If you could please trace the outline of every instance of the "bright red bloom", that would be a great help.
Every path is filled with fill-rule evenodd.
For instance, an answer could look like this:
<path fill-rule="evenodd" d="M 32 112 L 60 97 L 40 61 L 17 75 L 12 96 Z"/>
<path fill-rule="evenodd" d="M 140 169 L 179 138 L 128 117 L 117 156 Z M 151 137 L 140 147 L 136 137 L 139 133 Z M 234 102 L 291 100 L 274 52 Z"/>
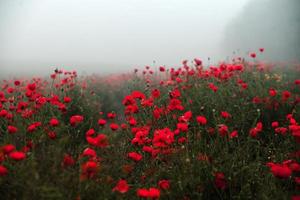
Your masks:
<path fill-rule="evenodd" d="M 269 166 L 273 175 L 278 178 L 285 179 L 290 177 L 292 173 L 292 171 L 287 165 L 272 163 L 267 163 L 267 166 Z"/>
<path fill-rule="evenodd" d="M 290 124 L 289 129 L 292 133 L 292 137 L 293 135 L 294 137 L 299 144 L 300 142 L 300 125 L 291 125 Z"/>
<path fill-rule="evenodd" d="M 258 135 L 258 132 L 259 134 L 262 130 L 262 123 L 260 122 L 258 122 L 255 128 L 252 128 L 249 132 L 250 136 L 254 138 Z"/>
<path fill-rule="evenodd" d="M 177 123 L 177 129 L 178 129 L 183 132 L 187 132 L 188 130 L 188 124 L 186 123 Z"/>
<path fill-rule="evenodd" d="M 145 94 L 141 93 L 143 92 L 137 91 L 133 91 L 131 94 L 132 97 L 136 99 L 140 99 L 141 100 L 146 98 Z"/>
<path fill-rule="evenodd" d="M 155 90 L 152 90 L 151 94 L 153 98 L 159 98 L 160 96 L 160 91 L 157 89 L 153 89 Z"/>
<path fill-rule="evenodd" d="M 116 113 L 111 113 L 113 112 L 109 113 L 108 112 L 107 117 L 110 119 L 114 119 L 116 117 Z"/>
<path fill-rule="evenodd" d="M 273 127 L 271 128 L 275 128 L 279 126 L 279 123 L 277 121 L 273 121 L 275 122 L 272 122 L 271 126 Z"/>
<path fill-rule="evenodd" d="M 224 111 L 222 111 L 221 114 L 222 117 L 226 119 L 226 118 L 230 118 L 231 116 L 228 112 Z"/>
<path fill-rule="evenodd" d="M 99 118 L 98 123 L 100 126 L 104 126 L 106 124 L 106 120 L 102 119 L 100 119 Z"/>
<path fill-rule="evenodd" d="M 228 127 L 226 125 L 222 124 L 221 124 L 218 129 L 219 134 L 224 137 L 225 136 L 228 134 Z"/>
<path fill-rule="evenodd" d="M 34 83 L 30 84 L 28 84 L 27 87 L 28 90 L 33 91 L 36 89 L 36 84 Z"/>
<path fill-rule="evenodd" d="M 82 156 L 95 157 L 97 156 L 96 151 L 90 148 L 87 148 L 83 151 Z"/>
<path fill-rule="evenodd" d="M 95 130 L 94 129 L 90 129 L 86 132 L 86 136 L 90 136 L 95 134 Z"/>
<path fill-rule="evenodd" d="M 275 133 L 283 135 L 287 135 L 286 134 L 288 130 L 287 128 L 283 127 L 278 127 L 275 129 Z"/>
<path fill-rule="evenodd" d="M 0 111 L 0 117 L 6 117 L 8 113 L 8 111 L 4 109 Z"/>
<path fill-rule="evenodd" d="M 93 161 L 87 161 L 86 163 L 82 164 L 81 168 L 82 170 L 81 176 L 83 179 L 86 178 L 93 178 L 99 170 L 99 166 L 97 162 Z"/>
<path fill-rule="evenodd" d="M 14 151 L 16 152 L 11 152 L 9 155 L 10 158 L 14 160 L 19 161 L 24 160 L 26 158 L 26 154 L 22 152 L 18 151 Z"/>
<path fill-rule="evenodd" d="M 174 98 L 179 98 L 181 95 L 181 91 L 180 93 L 179 89 L 175 88 L 177 89 L 175 89 L 169 93 L 170 97 L 176 99 Z"/>
<path fill-rule="evenodd" d="M 15 150 L 15 146 L 11 144 L 8 144 L 4 146 L 3 145 L 2 149 L 5 154 L 9 154 L 11 152 Z"/>
<path fill-rule="evenodd" d="M 118 124 L 112 123 L 110 125 L 111 130 L 114 131 L 118 129 L 119 128 Z"/>
<path fill-rule="evenodd" d="M 174 142 L 174 133 L 168 128 L 164 128 L 166 129 L 159 129 L 154 131 L 154 134 L 152 142 L 154 147 L 166 147 L 170 145 Z"/>
<path fill-rule="evenodd" d="M 271 88 L 269 90 L 269 95 L 273 97 L 277 95 L 277 91 L 275 89 Z"/>
<path fill-rule="evenodd" d="M 137 196 L 142 198 L 146 198 L 157 199 L 160 197 L 160 190 L 156 188 L 149 188 L 148 190 L 144 188 L 140 188 L 142 189 L 138 189 L 137 192 Z"/>
<path fill-rule="evenodd" d="M 135 126 L 137 123 L 136 119 L 133 117 L 131 117 L 128 122 L 129 122 L 130 126 Z"/>
<path fill-rule="evenodd" d="M 128 152 L 128 157 L 133 160 L 135 161 L 139 161 L 142 160 L 143 156 L 141 154 L 134 152 L 130 152 L 129 154 Z"/>
<path fill-rule="evenodd" d="M 197 122 L 201 125 L 206 125 L 207 123 L 207 119 L 203 116 L 197 116 L 196 121 L 197 119 Z"/>
<path fill-rule="evenodd" d="M 6 92 L 10 94 L 14 92 L 14 88 L 9 87 L 7 90 L 8 91 Z"/>
<path fill-rule="evenodd" d="M 17 86 L 18 86 L 22 83 L 18 80 L 16 80 L 15 82 L 14 80 L 14 85 Z"/>
<path fill-rule="evenodd" d="M 71 98 L 66 96 L 65 98 L 64 96 L 64 101 L 65 103 L 69 103 L 73 100 Z"/>
<path fill-rule="evenodd" d="M 112 190 L 113 191 L 117 191 L 123 194 L 124 193 L 128 192 L 129 188 L 129 185 L 128 185 L 126 180 L 119 180 L 117 184 Z"/>
<path fill-rule="evenodd" d="M 148 197 L 154 199 L 158 199 L 160 196 L 160 190 L 156 188 L 150 188 L 149 190 Z"/>
<path fill-rule="evenodd" d="M 75 116 L 71 116 L 70 121 L 70 123 L 73 127 L 74 126 L 78 124 L 84 120 L 83 116 L 79 115 L 73 115 Z"/>
<path fill-rule="evenodd" d="M 147 189 L 143 188 L 139 189 L 137 191 L 137 196 L 143 198 L 148 198 L 149 194 L 149 191 Z"/>
<path fill-rule="evenodd" d="M 238 131 L 234 131 L 230 133 L 230 138 L 237 138 L 238 136 Z"/>
<path fill-rule="evenodd" d="M 10 134 L 16 133 L 18 130 L 15 126 L 13 126 L 9 125 L 7 129 Z"/>
<path fill-rule="evenodd" d="M 174 99 L 173 97 L 170 101 L 169 106 L 168 104 L 168 109 L 171 110 L 184 110 L 184 106 L 183 108 L 182 103 L 179 99 Z"/>
<path fill-rule="evenodd" d="M 59 122 L 56 118 L 52 118 L 49 123 L 51 127 L 52 125 L 54 127 L 59 125 Z"/>
<path fill-rule="evenodd" d="M 108 146 L 109 145 L 107 136 L 104 134 L 99 134 L 94 138 L 93 138 L 89 136 L 86 137 L 86 139 L 89 144 L 100 148 L 104 148 Z"/>
<path fill-rule="evenodd" d="M 41 122 L 35 122 L 31 124 L 30 124 L 27 129 L 28 132 L 32 132 L 36 131 L 36 129 L 42 125 Z"/>

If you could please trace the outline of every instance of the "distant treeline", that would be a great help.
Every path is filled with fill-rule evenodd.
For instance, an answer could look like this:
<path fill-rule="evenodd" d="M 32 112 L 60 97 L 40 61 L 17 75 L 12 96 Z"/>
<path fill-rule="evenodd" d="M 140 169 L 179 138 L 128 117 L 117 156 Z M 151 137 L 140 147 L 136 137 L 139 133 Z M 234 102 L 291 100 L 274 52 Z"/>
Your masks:
<path fill-rule="evenodd" d="M 261 47 L 265 47 L 266 51 L 264 55 L 266 59 L 275 60 L 293 60 L 300 61 L 300 0 L 251 0 L 244 8 L 241 12 L 228 26 L 224 36 L 223 46 L 226 50 L 228 55 L 230 49 L 231 51 L 243 53 Z"/>

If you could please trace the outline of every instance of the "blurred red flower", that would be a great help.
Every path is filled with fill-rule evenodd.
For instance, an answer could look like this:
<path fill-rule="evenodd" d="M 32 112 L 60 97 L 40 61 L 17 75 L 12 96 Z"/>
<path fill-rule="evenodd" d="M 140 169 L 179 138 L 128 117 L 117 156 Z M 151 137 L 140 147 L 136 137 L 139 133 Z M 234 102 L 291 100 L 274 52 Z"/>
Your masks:
<path fill-rule="evenodd" d="M 113 191 L 117 191 L 121 193 L 125 193 L 128 192 L 129 188 L 129 185 L 128 185 L 126 180 L 119 180 L 117 184 L 112 190 Z"/>

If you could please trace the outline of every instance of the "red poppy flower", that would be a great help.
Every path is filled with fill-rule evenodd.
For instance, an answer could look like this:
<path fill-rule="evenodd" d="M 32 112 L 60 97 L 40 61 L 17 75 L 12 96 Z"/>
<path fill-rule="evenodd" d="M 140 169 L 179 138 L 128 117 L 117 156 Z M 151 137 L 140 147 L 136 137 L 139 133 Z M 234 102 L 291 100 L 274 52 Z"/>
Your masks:
<path fill-rule="evenodd" d="M 90 129 L 86 132 L 86 136 L 91 136 L 95 134 L 95 130 L 94 129 Z"/>
<path fill-rule="evenodd" d="M 160 190 L 156 188 L 149 188 L 149 190 L 148 197 L 154 199 L 158 199 L 160 196 Z"/>
<path fill-rule="evenodd" d="M 9 173 L 8 172 L 7 168 L 2 165 L 0 165 L 0 176 L 5 176 Z"/>
<path fill-rule="evenodd" d="M 104 126 L 106 124 L 106 120 L 102 119 L 100 119 L 99 118 L 98 123 L 100 126 Z"/>
<path fill-rule="evenodd" d="M 10 158 L 16 161 L 20 161 L 25 159 L 26 158 L 26 154 L 22 152 L 18 151 L 14 151 L 16 152 L 11 152 L 9 155 Z"/>
<path fill-rule="evenodd" d="M 161 189 L 166 190 L 168 190 L 170 187 L 170 181 L 168 180 L 160 180 L 158 183 L 158 185 Z"/>
<path fill-rule="evenodd" d="M 113 191 L 117 191 L 123 194 L 124 193 L 128 192 L 129 188 L 129 185 L 128 185 L 126 180 L 119 180 L 117 184 L 112 190 Z"/>
<path fill-rule="evenodd" d="M 116 117 L 116 113 L 111 113 L 113 112 L 109 113 L 108 112 L 107 117 L 110 119 L 114 119 Z"/>
<path fill-rule="evenodd" d="M 226 189 L 227 185 L 227 184 L 224 173 L 220 172 L 216 172 L 218 173 L 215 173 L 215 177 L 214 182 L 216 187 L 222 190 Z"/>
<path fill-rule="evenodd" d="M 89 178 L 93 178 L 99 170 L 99 166 L 97 162 L 93 161 L 87 161 L 86 163 L 82 164 L 81 168 L 82 170 L 81 177 L 82 179 Z"/>
<path fill-rule="evenodd" d="M 79 115 L 73 115 L 75 116 L 71 116 L 70 121 L 70 123 L 73 127 L 74 126 L 78 124 L 84 120 L 83 116 Z"/>
<path fill-rule="evenodd" d="M 282 93 L 282 97 L 283 101 L 285 101 L 289 98 L 291 97 L 291 93 L 288 91 L 283 91 Z"/>
<path fill-rule="evenodd" d="M 153 98 L 159 98 L 160 96 L 160 91 L 157 89 L 153 89 L 155 90 L 152 90 L 151 94 Z"/>
<path fill-rule="evenodd" d="M 137 191 L 137 196 L 143 198 L 148 198 L 149 194 L 149 191 L 147 189 L 143 188 L 139 189 Z"/>
<path fill-rule="evenodd" d="M 197 122 L 201 125 L 206 125 L 207 123 L 207 119 L 203 116 L 197 116 L 196 121 L 197 119 Z"/>
<path fill-rule="evenodd" d="M 89 144 L 100 148 L 104 148 L 108 146 L 109 145 L 107 136 L 104 134 L 99 134 L 94 138 L 93 138 L 89 136 L 86 137 L 86 139 Z"/>
<path fill-rule="evenodd" d="M 112 123 L 111 122 L 110 127 L 112 131 L 116 131 L 119 127 L 118 124 Z"/>
<path fill-rule="evenodd" d="M 234 131 L 230 133 L 230 138 L 237 138 L 238 136 L 238 131 Z"/>
<path fill-rule="evenodd" d="M 221 124 L 218 129 L 220 135 L 224 137 L 225 136 L 228 134 L 228 127 L 226 125 L 222 124 Z"/>
<path fill-rule="evenodd" d="M 133 160 L 135 161 L 139 161 L 142 160 L 143 156 L 141 154 L 134 152 L 130 152 L 129 154 L 128 152 L 128 157 Z"/>
<path fill-rule="evenodd" d="M 49 123 L 51 127 L 52 125 L 54 127 L 59 125 L 59 122 L 56 118 L 52 118 Z"/>
<path fill-rule="evenodd" d="M 54 131 L 50 131 L 49 133 L 48 131 L 48 137 L 53 140 L 54 139 L 56 138 L 56 133 Z"/>
<path fill-rule="evenodd" d="M 269 95 L 273 97 L 277 95 L 277 91 L 275 89 L 271 88 L 269 90 Z"/>
<path fill-rule="evenodd" d="M 255 58 L 256 58 L 256 53 L 252 52 L 251 54 L 250 52 L 250 57 Z"/>
<path fill-rule="evenodd" d="M 66 96 L 65 98 L 64 96 L 64 101 L 65 103 L 69 103 L 73 100 L 71 98 Z"/>
<path fill-rule="evenodd" d="M 202 65 L 202 61 L 199 59 L 195 58 L 194 61 L 196 66 L 198 66 Z"/>
<path fill-rule="evenodd" d="M 15 126 L 13 126 L 9 125 L 7 129 L 10 134 L 16 133 L 18 130 Z"/>
<path fill-rule="evenodd" d="M 11 144 L 8 144 L 4 146 L 3 145 L 2 149 L 5 154 L 9 154 L 11 152 L 15 150 L 15 146 Z"/>
<path fill-rule="evenodd" d="M 273 175 L 278 178 L 285 179 L 286 179 L 290 177 L 292 173 L 292 171 L 287 165 L 272 163 L 268 163 L 267 165 L 269 166 Z"/>
<path fill-rule="evenodd" d="M 273 121 L 275 122 L 272 122 L 271 126 L 273 127 L 271 128 L 275 128 L 279 126 L 279 123 L 277 121 Z"/>
<path fill-rule="evenodd" d="M 62 165 L 65 167 L 73 166 L 75 163 L 75 161 L 71 155 L 67 154 L 65 154 L 63 160 Z"/>
<path fill-rule="evenodd" d="M 164 72 L 165 71 L 165 67 L 164 66 L 160 66 L 159 69 L 160 72 Z"/>
<path fill-rule="evenodd" d="M 224 111 L 222 111 L 221 114 L 222 117 L 226 119 L 226 118 L 230 118 L 231 116 L 228 112 Z"/>

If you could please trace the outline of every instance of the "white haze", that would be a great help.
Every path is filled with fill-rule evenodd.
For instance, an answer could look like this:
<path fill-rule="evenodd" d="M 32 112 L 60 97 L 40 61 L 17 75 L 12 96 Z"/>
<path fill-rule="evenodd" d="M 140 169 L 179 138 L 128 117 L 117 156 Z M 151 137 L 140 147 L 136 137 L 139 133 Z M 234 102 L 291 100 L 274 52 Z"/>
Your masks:
<path fill-rule="evenodd" d="M 0 75 L 35 74 L 49 74 L 55 67 L 77 70 L 81 73 L 103 73 L 121 71 L 128 71 L 136 67 L 141 67 L 147 65 L 153 65 L 153 61 L 158 65 L 165 65 L 170 66 L 179 65 L 183 59 L 191 59 L 198 57 L 202 59 L 207 63 L 207 58 L 211 57 L 212 61 L 216 61 L 222 57 L 220 46 L 223 34 L 228 23 L 236 17 L 249 0 L 110 0 L 0 0 Z"/>

